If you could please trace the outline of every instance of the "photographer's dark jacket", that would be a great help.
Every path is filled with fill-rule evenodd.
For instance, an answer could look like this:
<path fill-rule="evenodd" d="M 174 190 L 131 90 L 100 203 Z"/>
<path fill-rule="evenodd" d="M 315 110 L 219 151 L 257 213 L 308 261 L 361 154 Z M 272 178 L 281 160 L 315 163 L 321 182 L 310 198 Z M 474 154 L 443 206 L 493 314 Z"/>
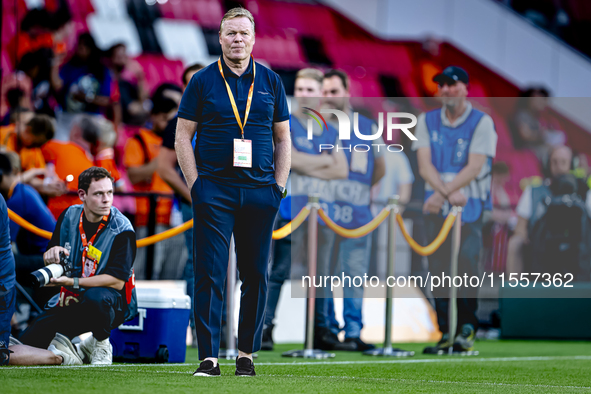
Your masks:
<path fill-rule="evenodd" d="M 127 305 L 125 312 L 126 320 L 135 316 L 137 309 L 137 300 L 135 290 L 131 285 L 132 267 L 136 252 L 136 239 L 134 230 L 129 220 L 117 208 L 112 207 L 107 224 L 96 237 L 93 246 L 102 252 L 95 275 L 108 274 L 127 283 L 120 292 Z M 48 249 L 54 246 L 62 246 L 70 251 L 69 259 L 74 267 L 71 277 L 82 277 L 82 257 L 83 249 L 79 227 L 79 222 L 83 209 L 83 205 L 73 205 L 63 212 L 58 219 L 52 238 L 48 245 Z M 99 223 L 89 223 L 83 214 L 83 227 L 88 238 L 96 233 Z"/>

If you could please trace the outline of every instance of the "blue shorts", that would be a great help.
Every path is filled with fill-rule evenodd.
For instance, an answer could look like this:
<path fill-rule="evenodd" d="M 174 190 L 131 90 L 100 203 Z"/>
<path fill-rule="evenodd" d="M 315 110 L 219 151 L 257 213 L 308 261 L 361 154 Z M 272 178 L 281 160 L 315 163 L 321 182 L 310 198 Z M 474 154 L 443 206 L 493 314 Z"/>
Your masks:
<path fill-rule="evenodd" d="M 11 320 L 15 310 L 16 288 L 12 287 L 8 292 L 0 291 L 0 365 L 8 365 L 9 357 L 8 347 L 11 330 Z"/>

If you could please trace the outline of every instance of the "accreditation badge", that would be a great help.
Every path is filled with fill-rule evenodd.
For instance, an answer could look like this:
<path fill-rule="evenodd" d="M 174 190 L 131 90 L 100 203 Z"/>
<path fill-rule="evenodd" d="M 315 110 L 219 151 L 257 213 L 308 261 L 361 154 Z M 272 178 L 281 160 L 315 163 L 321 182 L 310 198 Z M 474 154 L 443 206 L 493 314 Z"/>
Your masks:
<path fill-rule="evenodd" d="M 98 262 L 99 264 L 102 253 L 100 250 L 91 245 L 89 245 L 87 255 L 90 259 L 96 260 L 97 264 Z"/>
<path fill-rule="evenodd" d="M 237 167 L 252 168 L 252 140 L 234 139 L 234 153 L 233 166 Z"/>

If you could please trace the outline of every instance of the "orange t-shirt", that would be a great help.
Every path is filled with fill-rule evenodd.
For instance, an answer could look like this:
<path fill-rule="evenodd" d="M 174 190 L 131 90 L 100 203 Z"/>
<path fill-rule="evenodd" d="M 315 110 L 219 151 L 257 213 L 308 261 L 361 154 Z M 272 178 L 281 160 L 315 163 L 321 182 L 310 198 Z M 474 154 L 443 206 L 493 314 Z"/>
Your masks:
<path fill-rule="evenodd" d="M 23 172 L 34 168 L 45 168 L 46 161 L 45 160 L 41 148 L 29 148 L 21 147 L 18 141 L 18 137 L 15 130 L 15 125 L 11 123 L 11 125 L 0 127 L 0 145 L 5 147 L 8 150 L 19 154 L 21 166 Z"/>
<path fill-rule="evenodd" d="M 138 133 L 144 142 L 148 156 L 147 161 L 145 155 L 145 150 L 140 141 L 136 138 L 129 138 L 125 146 L 123 161 L 125 168 L 140 167 L 158 156 L 162 142 L 162 138 L 150 130 L 142 128 Z M 147 192 L 151 191 L 161 193 L 165 193 L 173 195 L 173 191 L 161 178 L 155 171 L 150 182 L 144 182 L 133 185 L 133 190 L 139 192 Z M 172 198 L 158 198 L 156 209 L 156 220 L 157 224 L 169 225 L 171 212 L 173 203 Z M 146 197 L 138 197 L 136 200 L 136 226 L 140 227 L 148 225 L 149 205 L 149 199 Z"/>
<path fill-rule="evenodd" d="M 96 154 L 94 162 L 95 166 L 104 168 L 110 172 L 116 183 L 121 179 L 121 176 L 115 162 L 114 155 L 114 149 L 110 148 L 102 150 Z"/>
<path fill-rule="evenodd" d="M 67 176 L 71 174 L 74 178 L 73 181 L 67 183 L 67 187 L 68 191 L 78 191 L 78 178 L 81 173 L 94 165 L 93 160 L 82 147 L 74 143 L 51 140 L 45 144 L 41 149 L 46 162 L 54 164 L 56 174 L 61 180 L 66 181 Z M 81 203 L 80 199 L 74 195 L 61 195 L 63 196 L 53 197 L 48 200 L 48 207 L 52 213 L 57 219 L 62 212 L 70 206 Z"/>

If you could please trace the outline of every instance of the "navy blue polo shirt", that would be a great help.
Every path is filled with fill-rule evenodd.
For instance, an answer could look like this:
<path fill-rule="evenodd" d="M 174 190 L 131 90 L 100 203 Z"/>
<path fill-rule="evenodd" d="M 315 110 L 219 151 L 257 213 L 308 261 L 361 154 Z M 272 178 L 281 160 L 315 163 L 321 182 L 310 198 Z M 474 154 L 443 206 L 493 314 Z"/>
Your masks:
<path fill-rule="evenodd" d="M 221 183 L 251 188 L 275 184 L 273 146 L 273 123 L 289 120 L 289 112 L 284 88 L 280 78 L 276 73 L 257 63 L 252 105 L 244 131 L 245 139 L 251 140 L 253 153 L 252 168 L 233 167 L 233 140 L 242 136 L 235 117 L 224 81 L 219 71 L 218 64 L 214 62 L 194 75 L 184 93 L 179 107 L 178 116 L 198 123 L 195 150 L 195 159 L 199 175 Z M 242 122 L 244 117 L 249 90 L 253 79 L 253 62 L 252 58 L 247 70 L 239 77 L 226 66 L 222 58 L 224 75 L 232 91 Z"/>

